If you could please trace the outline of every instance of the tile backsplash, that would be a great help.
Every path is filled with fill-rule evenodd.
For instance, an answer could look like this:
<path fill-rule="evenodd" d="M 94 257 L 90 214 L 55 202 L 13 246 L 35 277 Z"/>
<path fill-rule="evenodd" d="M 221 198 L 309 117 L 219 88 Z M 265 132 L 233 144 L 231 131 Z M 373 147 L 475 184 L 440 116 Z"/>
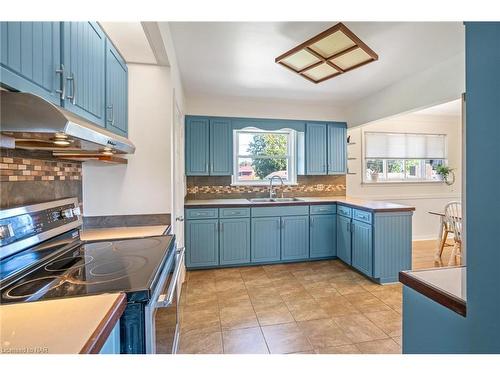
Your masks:
<path fill-rule="evenodd" d="M 7 208 L 19 205 L 23 205 L 76 196 L 81 203 L 82 195 L 82 169 L 81 162 L 66 161 L 53 158 L 50 152 L 3 149 L 0 149 L 0 208 Z"/>
<path fill-rule="evenodd" d="M 269 185 L 248 186 L 240 185 L 231 185 L 231 176 L 189 176 L 187 179 L 187 192 L 186 199 L 190 200 L 197 199 L 243 198 L 262 197 L 269 195 Z M 337 176 L 298 176 L 297 185 L 288 185 L 283 188 L 284 195 L 288 197 L 301 196 L 344 196 L 346 193 L 346 175 L 339 175 Z M 277 191 L 280 196 L 282 188 L 278 184 Z"/>

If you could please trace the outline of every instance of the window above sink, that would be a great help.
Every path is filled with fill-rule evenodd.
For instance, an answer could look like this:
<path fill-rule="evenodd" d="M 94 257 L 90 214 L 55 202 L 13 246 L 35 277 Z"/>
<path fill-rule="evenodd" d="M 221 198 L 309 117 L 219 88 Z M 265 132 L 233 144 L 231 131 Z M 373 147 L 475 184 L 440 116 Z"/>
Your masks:
<path fill-rule="evenodd" d="M 290 129 L 284 129 L 275 131 L 252 128 L 245 128 L 240 130 L 234 130 L 233 164 L 234 168 L 232 178 L 232 185 L 267 185 L 273 176 L 281 177 L 285 185 L 292 185 L 297 183 L 297 173 L 303 163 L 303 152 L 297 152 L 298 149 L 304 149 L 296 146 L 303 143 L 303 133 Z"/>

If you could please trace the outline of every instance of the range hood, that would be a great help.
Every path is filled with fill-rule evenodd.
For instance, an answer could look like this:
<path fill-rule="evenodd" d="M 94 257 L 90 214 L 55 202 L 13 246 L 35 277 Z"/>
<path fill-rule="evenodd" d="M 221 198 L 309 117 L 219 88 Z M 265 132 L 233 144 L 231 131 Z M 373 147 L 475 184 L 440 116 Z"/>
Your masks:
<path fill-rule="evenodd" d="M 14 138 L 16 148 L 32 150 L 45 150 L 52 151 L 54 156 L 62 159 L 97 160 L 102 156 L 103 160 L 112 160 L 119 159 L 113 155 L 122 154 L 131 154 L 135 152 L 135 146 L 127 138 L 114 134 L 87 120 L 49 102 L 38 96 L 28 93 L 0 91 L 0 127 L 2 135 Z"/>

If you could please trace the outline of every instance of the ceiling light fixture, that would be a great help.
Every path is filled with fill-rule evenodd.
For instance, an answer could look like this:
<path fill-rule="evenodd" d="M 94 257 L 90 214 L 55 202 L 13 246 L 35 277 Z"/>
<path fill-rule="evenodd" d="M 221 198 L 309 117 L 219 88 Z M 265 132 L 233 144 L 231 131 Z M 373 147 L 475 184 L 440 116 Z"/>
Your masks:
<path fill-rule="evenodd" d="M 339 23 L 286 52 L 275 59 L 275 62 L 302 76 L 313 83 L 319 83 L 372 62 L 378 60 L 378 55 L 363 42 L 351 31 L 343 23 Z"/>

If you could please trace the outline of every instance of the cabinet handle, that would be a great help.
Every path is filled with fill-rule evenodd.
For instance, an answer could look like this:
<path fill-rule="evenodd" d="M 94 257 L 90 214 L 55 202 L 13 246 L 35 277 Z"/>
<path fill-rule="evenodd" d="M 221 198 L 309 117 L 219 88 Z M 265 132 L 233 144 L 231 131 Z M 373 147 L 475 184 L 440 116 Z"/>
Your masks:
<path fill-rule="evenodd" d="M 57 89 L 56 92 L 60 94 L 61 101 L 65 99 L 65 88 L 64 69 L 64 64 L 61 64 L 59 69 L 56 69 L 55 72 L 60 75 L 60 79 L 59 86 L 60 84 L 60 89 Z"/>
<path fill-rule="evenodd" d="M 310 225 L 313 226 L 314 221 L 314 217 L 311 217 Z"/>
<path fill-rule="evenodd" d="M 66 78 L 67 81 L 71 81 L 71 87 L 72 87 L 71 91 L 71 95 L 67 95 L 67 99 L 71 100 L 71 102 L 74 106 L 76 102 L 76 80 L 73 74 L 72 74 Z"/>
<path fill-rule="evenodd" d="M 347 232 L 350 232 L 350 223 L 349 222 L 345 223 L 348 225 L 346 225 L 347 229 Z"/>
<path fill-rule="evenodd" d="M 111 110 L 111 115 L 110 119 L 108 116 L 107 122 L 111 124 L 112 125 L 114 125 L 114 114 L 113 105 L 108 105 L 106 108 L 109 110 Z"/>
<path fill-rule="evenodd" d="M 209 170 L 209 163 L 206 163 L 206 171 L 208 174 Z"/>
<path fill-rule="evenodd" d="M 220 231 L 223 232 L 224 230 L 224 225 L 222 222 L 220 225 Z"/>
<path fill-rule="evenodd" d="M 355 227 L 353 223 L 351 223 L 351 232 L 354 233 L 354 231 Z"/>

